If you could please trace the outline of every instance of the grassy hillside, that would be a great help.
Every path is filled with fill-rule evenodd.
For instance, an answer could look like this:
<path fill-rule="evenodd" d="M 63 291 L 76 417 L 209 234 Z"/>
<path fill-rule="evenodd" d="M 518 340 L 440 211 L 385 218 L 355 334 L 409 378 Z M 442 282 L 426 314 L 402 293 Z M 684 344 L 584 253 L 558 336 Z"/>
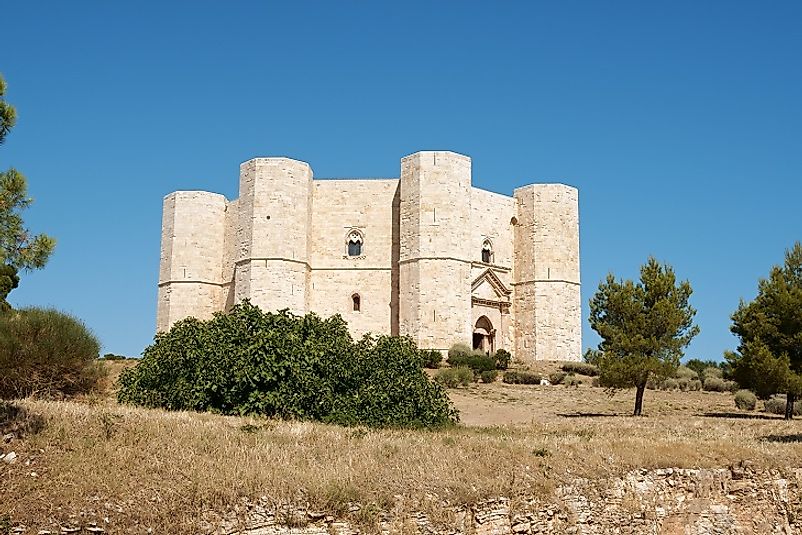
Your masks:
<path fill-rule="evenodd" d="M 31 533 L 61 525 L 94 522 L 112 532 L 188 533 L 201 531 L 246 498 L 268 497 L 272 503 L 308 503 L 314 510 L 347 515 L 349 503 L 376 504 L 357 514 L 395 507 L 398 512 L 429 511 L 436 519 L 443 500 L 453 504 L 470 503 L 497 496 L 515 497 L 545 495 L 558 484 L 578 476 L 603 478 L 637 468 L 680 467 L 725 467 L 747 459 L 762 467 L 802 467 L 802 421 L 784 422 L 781 417 L 735 411 L 731 394 L 696 392 L 647 392 L 644 418 L 630 418 L 632 392 L 624 392 L 611 399 L 601 389 L 583 385 L 578 388 L 490 384 L 450 392 L 462 415 L 463 425 L 443 431 L 372 430 L 190 413 L 171 413 L 117 406 L 110 398 L 94 398 L 78 402 L 23 401 L 5 406 L 0 416 L 1 433 L 13 435 L 0 449 L 18 454 L 14 464 L 0 463 L 0 518 L 26 525 Z"/>

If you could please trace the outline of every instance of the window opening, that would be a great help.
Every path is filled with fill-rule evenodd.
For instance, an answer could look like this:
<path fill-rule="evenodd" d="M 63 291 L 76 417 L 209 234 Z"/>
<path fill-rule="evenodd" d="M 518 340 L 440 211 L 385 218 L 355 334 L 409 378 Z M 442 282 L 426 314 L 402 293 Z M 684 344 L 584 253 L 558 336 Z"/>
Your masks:
<path fill-rule="evenodd" d="M 492 263 L 492 245 L 487 239 L 483 244 L 482 248 L 481 255 L 482 262 L 487 263 Z"/>
<path fill-rule="evenodd" d="M 348 239 L 347 246 L 348 256 L 354 257 L 355 256 L 362 256 L 362 251 L 363 239 L 360 233 L 354 231 L 349 234 Z"/>

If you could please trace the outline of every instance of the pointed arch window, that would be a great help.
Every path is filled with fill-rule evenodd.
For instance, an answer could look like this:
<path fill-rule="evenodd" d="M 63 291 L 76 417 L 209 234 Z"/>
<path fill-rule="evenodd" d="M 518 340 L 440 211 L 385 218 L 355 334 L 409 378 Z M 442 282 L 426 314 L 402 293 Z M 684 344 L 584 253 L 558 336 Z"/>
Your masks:
<path fill-rule="evenodd" d="M 482 246 L 481 255 L 482 262 L 487 263 L 492 263 L 493 259 L 493 255 L 492 246 L 491 242 L 489 240 L 485 240 Z"/>
<path fill-rule="evenodd" d="M 347 253 L 349 257 L 356 257 L 362 255 L 363 238 L 361 233 L 357 231 L 352 231 L 348 234 L 347 241 Z"/>
<path fill-rule="evenodd" d="M 361 298 L 359 294 L 356 293 L 352 295 L 352 310 L 355 312 L 360 312 L 361 306 Z"/>

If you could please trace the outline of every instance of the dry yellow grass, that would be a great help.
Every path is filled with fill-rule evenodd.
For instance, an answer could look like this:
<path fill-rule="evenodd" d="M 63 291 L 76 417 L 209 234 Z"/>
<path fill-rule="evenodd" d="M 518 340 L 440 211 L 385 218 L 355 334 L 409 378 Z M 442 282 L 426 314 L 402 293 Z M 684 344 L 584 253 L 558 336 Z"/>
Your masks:
<path fill-rule="evenodd" d="M 636 468 L 677 467 L 722 467 L 747 459 L 762 467 L 802 467 L 802 421 L 785 422 L 778 417 L 739 418 L 730 394 L 647 392 L 644 418 L 630 418 L 633 393 L 622 393 L 611 399 L 599 388 L 534 387 L 494 383 L 451 392 L 465 423 L 452 429 L 437 431 L 372 430 L 190 413 L 172 413 L 119 406 L 108 400 L 97 403 L 22 401 L 15 404 L 21 411 L 5 427 L 32 428 L 26 435 L 1 446 L 20 455 L 17 464 L 0 464 L 0 512 L 32 529 L 62 523 L 95 521 L 113 532 L 197 533 L 202 519 L 212 520 L 244 498 L 266 497 L 277 503 L 296 502 L 329 512 L 344 512 L 348 502 L 376 503 L 379 509 L 393 505 L 400 511 L 441 509 L 440 502 L 469 503 L 492 497 L 547 495 L 555 485 L 576 477 L 609 477 Z"/>

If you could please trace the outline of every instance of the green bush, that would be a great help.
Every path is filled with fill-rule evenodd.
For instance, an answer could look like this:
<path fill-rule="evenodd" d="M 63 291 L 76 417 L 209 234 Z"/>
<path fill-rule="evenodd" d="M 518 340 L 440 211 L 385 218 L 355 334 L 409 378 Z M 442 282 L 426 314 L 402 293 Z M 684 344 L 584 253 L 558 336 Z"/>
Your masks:
<path fill-rule="evenodd" d="M 345 425 L 363 425 L 375 427 L 428 427 L 449 424 L 457 420 L 457 414 L 441 386 L 429 380 L 424 372 L 421 354 L 412 340 L 404 337 L 366 336 L 356 343 L 352 341 L 345 323 L 339 315 L 323 320 L 314 314 L 297 316 L 285 311 L 267 314 L 245 300 L 227 314 L 218 313 L 208 322 L 190 318 L 177 322 L 168 332 L 157 334 L 153 344 L 146 348 L 138 365 L 122 372 L 119 381 L 118 400 L 123 403 L 177 410 L 212 411 L 227 414 L 258 414 L 273 417 L 321 421 Z"/>
<path fill-rule="evenodd" d="M 89 392 L 95 388 L 99 379 L 103 376 L 103 371 L 97 362 L 100 346 L 99 342 L 90 330 L 77 318 L 53 309 L 27 308 L 0 315 L 0 398 L 19 398 L 33 395 L 41 397 L 65 397 Z"/>
<path fill-rule="evenodd" d="M 660 387 L 661 390 L 670 391 L 679 390 L 679 384 L 677 380 L 673 378 L 668 378 L 661 382 Z"/>
<path fill-rule="evenodd" d="M 463 358 L 473 354 L 473 349 L 467 345 L 463 343 L 455 343 L 450 348 L 447 353 L 447 361 L 450 365 L 452 358 Z"/>
<path fill-rule="evenodd" d="M 569 374 L 571 373 L 588 376 L 599 376 L 599 371 L 598 367 L 592 364 L 585 363 L 581 362 L 567 362 L 562 365 L 562 370 Z"/>
<path fill-rule="evenodd" d="M 111 353 L 107 353 L 100 357 L 103 360 L 113 361 L 128 360 L 128 357 L 127 357 L 123 355 L 118 355 Z"/>
<path fill-rule="evenodd" d="M 469 386 L 474 380 L 474 375 L 473 371 L 465 367 L 459 367 L 457 368 L 449 368 L 438 370 L 434 377 L 434 380 L 446 388 L 456 388 L 462 386 Z"/>
<path fill-rule="evenodd" d="M 704 379 L 703 388 L 705 391 L 722 392 L 733 392 L 738 390 L 738 385 L 733 381 L 725 380 L 719 377 L 709 376 Z"/>
<path fill-rule="evenodd" d="M 764 411 L 768 413 L 785 415 L 787 401 L 785 395 L 781 396 L 776 396 L 764 401 Z M 794 403 L 793 416 L 802 416 L 802 402 L 798 401 Z"/>
<path fill-rule="evenodd" d="M 430 369 L 435 369 L 439 368 L 442 361 L 442 354 L 439 350 L 433 349 L 427 350 L 421 350 L 421 354 L 423 362 L 423 366 Z"/>
<path fill-rule="evenodd" d="M 496 365 L 497 369 L 502 370 L 506 370 L 510 364 L 512 356 L 511 353 L 504 349 L 499 349 L 495 352 L 494 357 L 496 361 Z"/>
<path fill-rule="evenodd" d="M 489 370 L 481 372 L 480 376 L 483 383 L 490 383 L 494 382 L 497 378 L 498 374 L 497 370 Z"/>
<path fill-rule="evenodd" d="M 468 354 L 457 354 L 449 357 L 447 361 L 451 367 L 466 367 L 472 369 L 477 375 L 485 371 L 496 370 L 496 362 L 494 358 L 479 351 L 473 351 Z"/>
<path fill-rule="evenodd" d="M 755 394 L 748 390 L 739 390 L 735 393 L 734 400 L 735 404 L 738 409 L 745 410 L 754 410 L 756 406 L 757 402 L 757 398 Z"/>
<path fill-rule="evenodd" d="M 703 382 L 698 379 L 693 379 L 688 381 L 687 385 L 687 391 L 701 391 L 703 388 Z"/>
<path fill-rule="evenodd" d="M 679 366 L 673 375 L 677 379 L 688 379 L 686 380 L 698 379 L 698 375 L 697 372 L 685 366 Z"/>
<path fill-rule="evenodd" d="M 723 374 L 722 370 L 717 367 L 705 367 L 702 373 L 702 377 L 703 381 L 705 381 L 710 378 L 714 378 L 721 379 L 723 378 Z"/>
<path fill-rule="evenodd" d="M 570 373 L 563 379 L 563 385 L 567 387 L 577 387 L 582 384 L 582 380 L 577 377 L 574 373 Z"/>
<path fill-rule="evenodd" d="M 561 384 L 567 375 L 566 373 L 561 371 L 550 373 L 549 378 L 549 382 L 554 385 Z"/>
<path fill-rule="evenodd" d="M 535 384 L 539 385 L 541 381 L 541 376 L 535 373 L 526 371 L 515 371 L 509 370 L 504 373 L 502 379 L 504 383 L 513 384 L 529 384 L 527 385 Z"/>

